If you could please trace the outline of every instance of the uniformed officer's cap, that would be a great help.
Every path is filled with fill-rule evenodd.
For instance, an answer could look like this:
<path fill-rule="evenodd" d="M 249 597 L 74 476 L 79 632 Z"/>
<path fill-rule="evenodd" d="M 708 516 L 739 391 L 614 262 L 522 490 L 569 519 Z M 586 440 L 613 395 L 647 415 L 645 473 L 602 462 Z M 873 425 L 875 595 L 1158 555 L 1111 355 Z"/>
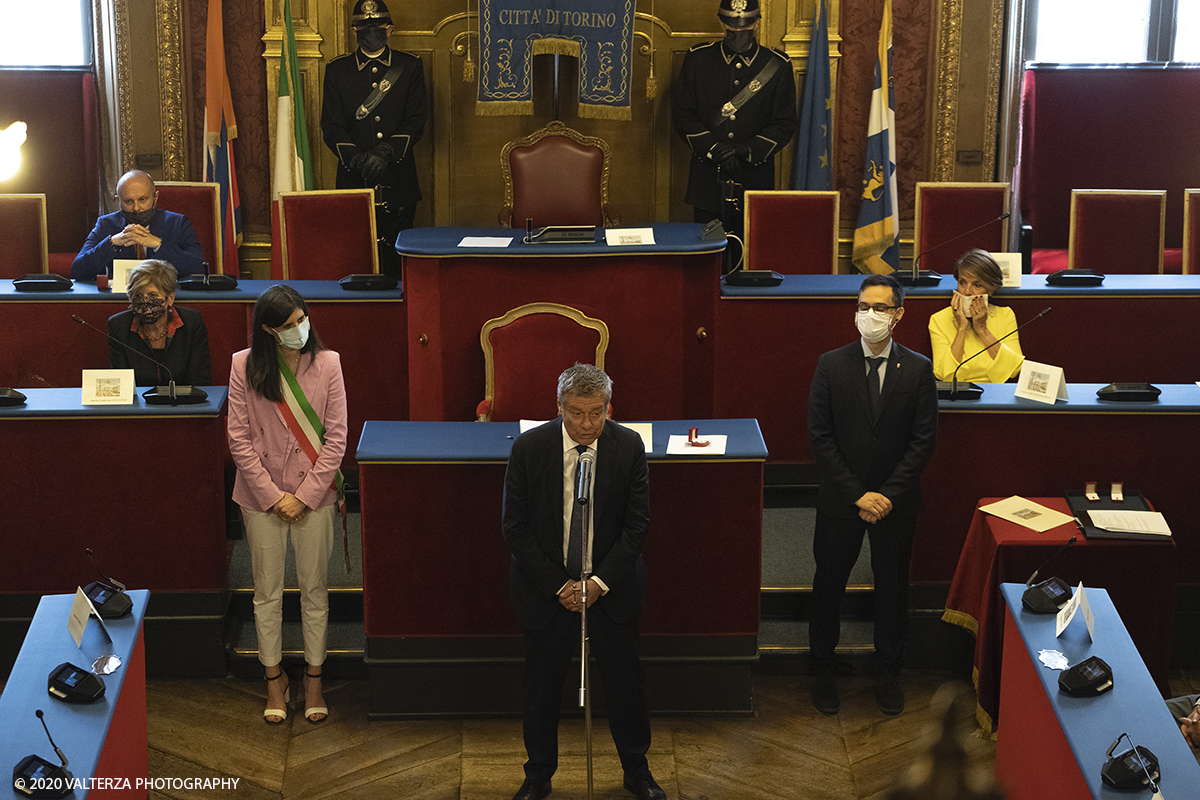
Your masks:
<path fill-rule="evenodd" d="M 356 27 L 365 26 L 371 26 L 379 24 L 391 24 L 392 20 L 388 9 L 383 0 L 358 0 L 352 11 L 352 26 Z M 754 1 L 757 6 L 757 0 Z"/>
<path fill-rule="evenodd" d="M 759 0 L 721 0 L 718 15 L 721 22 L 732 28 L 742 28 L 749 27 L 760 18 L 761 14 Z"/>

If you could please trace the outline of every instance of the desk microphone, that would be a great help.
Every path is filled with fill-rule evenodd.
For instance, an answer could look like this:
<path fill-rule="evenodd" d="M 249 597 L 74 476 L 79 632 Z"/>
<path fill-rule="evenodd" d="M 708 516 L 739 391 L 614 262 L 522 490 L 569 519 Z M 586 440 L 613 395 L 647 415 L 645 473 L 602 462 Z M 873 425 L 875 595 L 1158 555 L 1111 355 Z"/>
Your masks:
<path fill-rule="evenodd" d="M 29 797 L 42 798 L 56 798 L 65 797 L 74 791 L 75 779 L 67 769 L 69 761 L 55 743 L 49 733 L 42 710 L 38 709 L 35 713 L 41 722 L 49 740 L 61 763 L 58 767 L 37 755 L 28 755 L 13 767 L 13 789 Z"/>
<path fill-rule="evenodd" d="M 994 344 L 983 348 L 962 361 L 955 370 L 953 374 L 948 397 L 951 400 L 957 400 L 959 395 L 957 376 L 958 371 L 969 361 L 985 352 L 994 346 L 1017 333 L 1027 325 L 1051 312 L 1051 307 L 1047 307 L 1037 315 L 1023 323 L 1012 331 L 999 338 Z M 976 386 L 975 389 L 963 392 L 963 397 L 978 397 L 983 391 Z"/>
<path fill-rule="evenodd" d="M 595 455 L 590 449 L 585 451 L 579 456 L 575 494 L 575 503 L 586 506 L 590 499 L 591 489 L 591 479 Z"/>
<path fill-rule="evenodd" d="M 126 586 L 120 582 L 110 578 L 99 568 L 94 559 L 91 548 L 85 548 L 86 556 L 96 571 L 107 583 L 95 581 L 84 587 L 83 591 L 89 598 L 102 618 L 112 619 L 121 618 L 129 615 L 132 610 L 132 601 L 126 593 Z"/>
<path fill-rule="evenodd" d="M 1022 596 L 1022 606 L 1033 613 L 1041 614 L 1056 613 L 1061 605 L 1070 595 L 1070 586 L 1060 578 L 1054 577 L 1036 585 L 1033 582 L 1044 567 L 1065 550 L 1076 543 L 1077 537 L 1073 535 L 1068 541 L 1041 564 L 1030 576 L 1025 583 L 1026 589 Z"/>
<path fill-rule="evenodd" d="M 1010 218 L 1012 213 L 1006 212 L 997 217 L 923 251 L 914 258 L 911 271 L 903 274 L 895 273 L 897 278 L 901 284 L 908 286 L 932 286 L 939 285 L 942 275 L 928 271 L 920 271 L 919 266 L 920 260 L 927 254 L 944 246 L 959 240 L 986 227 Z"/>
<path fill-rule="evenodd" d="M 99 333 L 109 340 L 142 358 L 150 361 L 158 368 L 167 371 L 169 378 L 169 384 L 153 387 L 142 394 L 143 398 L 149 405 L 170 404 L 197 404 L 207 400 L 207 393 L 198 387 L 183 385 L 176 386 L 171 370 L 167 366 L 151 356 L 141 352 L 90 324 L 77 315 L 71 314 L 72 319 L 78 323 Z"/>
<path fill-rule="evenodd" d="M 1156 795 L 1160 791 L 1156 779 L 1160 777 L 1160 768 L 1158 759 L 1147 747 L 1136 745 L 1127 733 L 1122 733 L 1112 743 L 1105 755 L 1106 761 L 1101 770 L 1102 782 L 1119 790 L 1133 790 L 1148 786 Z M 1130 749 L 1113 755 L 1122 738 L 1129 740 Z"/>

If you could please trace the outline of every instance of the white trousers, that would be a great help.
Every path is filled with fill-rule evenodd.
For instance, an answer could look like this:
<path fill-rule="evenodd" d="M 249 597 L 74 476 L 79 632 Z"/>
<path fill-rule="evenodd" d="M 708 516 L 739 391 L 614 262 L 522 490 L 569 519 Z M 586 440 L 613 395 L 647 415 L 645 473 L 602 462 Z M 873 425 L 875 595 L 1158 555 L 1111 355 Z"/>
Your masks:
<path fill-rule="evenodd" d="M 282 657 L 282 615 L 285 558 L 289 534 L 295 554 L 298 581 L 301 597 L 302 624 L 306 662 L 314 666 L 322 665 L 326 657 L 328 610 L 328 564 L 333 549 L 335 504 L 311 511 L 301 523 L 287 523 L 270 513 L 241 508 L 251 557 L 255 593 L 253 600 L 260 661 L 267 668 L 280 664 Z"/>

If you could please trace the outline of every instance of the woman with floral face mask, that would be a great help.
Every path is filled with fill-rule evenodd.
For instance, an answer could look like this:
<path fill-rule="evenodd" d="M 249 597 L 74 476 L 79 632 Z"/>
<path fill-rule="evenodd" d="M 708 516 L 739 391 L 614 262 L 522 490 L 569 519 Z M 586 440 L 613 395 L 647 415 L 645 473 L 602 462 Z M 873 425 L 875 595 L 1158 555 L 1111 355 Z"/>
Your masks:
<path fill-rule="evenodd" d="M 130 309 L 108 318 L 110 367 L 114 369 L 134 369 L 136 386 L 163 386 L 173 379 L 177 385 L 212 385 L 212 378 L 208 334 L 202 314 L 196 310 L 175 306 L 177 271 L 170 263 L 159 260 L 145 260 L 130 271 L 127 288 Z"/>
<path fill-rule="evenodd" d="M 234 354 L 230 373 L 227 430 L 231 454 L 237 470 L 232 499 L 240 506 L 252 561 L 255 618 L 259 655 L 267 683 L 266 723 L 283 723 L 290 698 L 290 681 L 282 671 L 282 609 L 284 562 L 289 537 L 294 551 L 300 594 L 306 668 L 303 679 L 306 721 L 317 724 L 329 717 L 320 682 L 326 654 L 328 611 L 328 564 L 334 542 L 334 510 L 344 496 L 340 467 L 347 444 L 347 407 L 339 355 L 323 346 L 300 295 L 290 287 L 276 284 L 259 295 L 253 311 L 250 348 Z"/>
<path fill-rule="evenodd" d="M 1002 383 L 1014 377 L 1019 373 L 1024 357 L 1016 334 L 1000 340 L 1017 329 L 1015 314 L 1010 308 L 989 303 L 1003 285 L 1003 274 L 998 264 L 985 250 L 973 249 L 961 256 L 955 267 L 957 287 L 952 296 L 950 306 L 931 315 L 929 323 L 935 377 L 948 382 L 958 368 L 957 378 L 959 382 Z M 959 365 L 967 359 L 971 359 L 959 370 Z"/>

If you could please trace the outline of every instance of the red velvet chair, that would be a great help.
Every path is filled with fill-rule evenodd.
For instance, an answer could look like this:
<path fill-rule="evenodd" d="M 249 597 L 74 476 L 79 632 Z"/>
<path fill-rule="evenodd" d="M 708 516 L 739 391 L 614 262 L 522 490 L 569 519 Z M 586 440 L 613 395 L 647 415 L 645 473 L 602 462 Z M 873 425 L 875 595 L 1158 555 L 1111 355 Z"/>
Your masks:
<path fill-rule="evenodd" d="M 840 194 L 835 191 L 793 191 L 749 190 L 744 193 L 745 270 L 772 270 L 787 274 L 828 274 L 837 272 Z"/>
<path fill-rule="evenodd" d="M 477 407 L 477 421 L 514 421 L 522 419 L 551 419 L 557 416 L 555 385 L 561 372 L 575 363 L 591 363 L 602 369 L 609 338 L 607 325 L 601 320 L 590 318 L 575 308 L 554 303 L 540 302 L 521 306 L 485 323 L 481 330 L 480 339 L 485 358 L 485 398 Z"/>
<path fill-rule="evenodd" d="M 1182 267 L 1182 274 L 1200 274 L 1200 228 L 1200 189 L 1184 189 L 1184 225 Z"/>
<path fill-rule="evenodd" d="M 1115 190 L 1077 189 L 1072 191 L 1071 202 L 1068 265 L 1070 269 L 1088 269 L 1103 273 L 1161 274 L 1163 270 L 1166 196 L 1165 190 Z"/>
<path fill-rule="evenodd" d="M 187 216 L 202 247 L 209 274 L 224 274 L 223 249 L 219 221 L 220 186 L 215 183 L 185 182 L 164 182 L 156 183 L 159 208 Z"/>
<path fill-rule="evenodd" d="M 1010 183 L 917 182 L 915 200 L 914 257 L 921 256 L 920 268 L 952 276 L 956 261 L 966 251 L 976 248 L 992 252 L 1008 251 L 1008 220 L 991 222 L 1010 210 Z"/>
<path fill-rule="evenodd" d="M 373 189 L 346 189 L 280 193 L 280 239 L 282 280 L 337 280 L 349 274 L 378 273 L 379 269 Z"/>
<path fill-rule="evenodd" d="M 3 240 L 0 249 L 0 278 L 11 279 L 32 273 L 48 273 L 49 267 L 46 204 L 46 196 L 42 194 L 0 194 L 0 229 L 3 233 Z"/>
<path fill-rule="evenodd" d="M 524 228 L 528 218 L 537 228 L 552 225 L 580 225 L 611 226 L 620 224 L 620 213 L 608 201 L 608 182 L 612 150 L 604 140 L 583 135 L 555 120 L 529 136 L 508 142 L 501 150 L 501 165 L 505 187 L 505 204 L 499 212 L 499 224 L 504 227 Z"/>

